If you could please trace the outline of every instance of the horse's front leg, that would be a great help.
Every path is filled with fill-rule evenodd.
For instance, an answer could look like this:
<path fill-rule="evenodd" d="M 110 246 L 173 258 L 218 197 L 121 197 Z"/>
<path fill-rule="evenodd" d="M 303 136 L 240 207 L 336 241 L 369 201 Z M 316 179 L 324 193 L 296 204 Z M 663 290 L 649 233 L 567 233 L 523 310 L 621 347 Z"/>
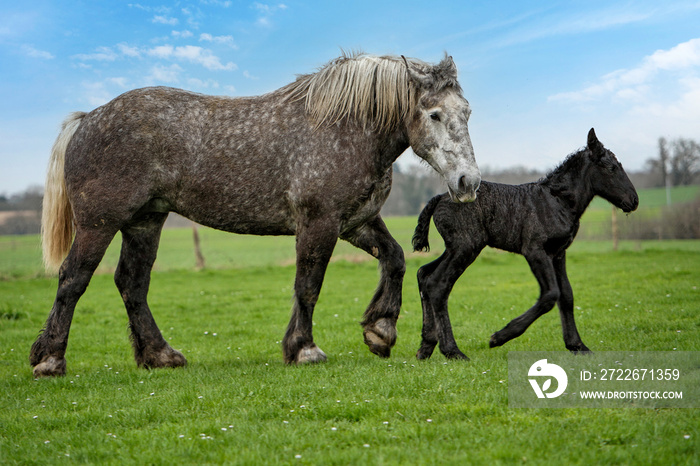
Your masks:
<path fill-rule="evenodd" d="M 313 313 L 322 285 L 327 266 L 338 238 L 338 223 L 330 220 L 316 219 L 312 220 L 306 219 L 297 227 L 296 250 L 296 263 L 297 267 L 294 287 L 295 291 L 294 301 L 291 318 L 282 344 L 284 359 L 287 364 L 297 364 L 322 362 L 326 360 L 326 354 L 314 343 L 312 333 Z"/>
<path fill-rule="evenodd" d="M 579 334 L 576 326 L 573 307 L 574 303 L 573 291 L 567 276 L 566 267 L 566 258 L 565 252 L 555 258 L 553 262 L 557 278 L 560 294 L 558 305 L 560 313 L 564 341 L 567 349 L 574 353 L 589 353 L 590 351 L 582 341 Z"/>
<path fill-rule="evenodd" d="M 397 338 L 396 324 L 400 311 L 402 299 L 402 285 L 406 267 L 402 248 L 391 235 L 379 215 L 372 220 L 349 233 L 341 237 L 347 241 L 377 258 L 380 266 L 380 280 L 374 296 L 364 314 L 362 321 L 364 340 L 371 352 L 381 357 L 389 357 Z"/>
<path fill-rule="evenodd" d="M 540 295 L 538 301 L 527 311 L 507 324 L 504 328 L 492 335 L 490 341 L 490 347 L 495 347 L 500 346 L 524 333 L 530 325 L 542 315 L 548 312 L 552 309 L 559 299 L 560 293 L 552 260 L 543 250 L 538 250 L 525 256 L 540 286 Z"/>

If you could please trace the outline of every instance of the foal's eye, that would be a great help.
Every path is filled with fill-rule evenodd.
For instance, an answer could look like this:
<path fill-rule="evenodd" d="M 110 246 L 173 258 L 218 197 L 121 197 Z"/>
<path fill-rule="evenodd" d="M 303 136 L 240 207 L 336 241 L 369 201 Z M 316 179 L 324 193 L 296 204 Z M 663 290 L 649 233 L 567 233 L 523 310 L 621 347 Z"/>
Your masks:
<path fill-rule="evenodd" d="M 430 112 L 430 116 L 431 120 L 438 122 L 441 121 L 440 116 L 435 112 L 431 113 Z"/>

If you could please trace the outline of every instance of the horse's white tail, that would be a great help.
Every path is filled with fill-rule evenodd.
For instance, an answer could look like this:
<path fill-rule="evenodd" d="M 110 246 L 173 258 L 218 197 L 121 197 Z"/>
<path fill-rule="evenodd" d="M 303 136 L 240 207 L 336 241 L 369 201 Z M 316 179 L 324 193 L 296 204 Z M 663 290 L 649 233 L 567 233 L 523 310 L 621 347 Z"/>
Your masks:
<path fill-rule="evenodd" d="M 67 195 L 64 170 L 66 149 L 86 113 L 82 112 L 74 112 L 64 120 L 61 131 L 52 148 L 47 174 L 43 200 L 41 233 L 44 265 L 47 271 L 54 272 L 59 268 L 70 249 L 75 229 L 74 225 L 72 208 Z"/>

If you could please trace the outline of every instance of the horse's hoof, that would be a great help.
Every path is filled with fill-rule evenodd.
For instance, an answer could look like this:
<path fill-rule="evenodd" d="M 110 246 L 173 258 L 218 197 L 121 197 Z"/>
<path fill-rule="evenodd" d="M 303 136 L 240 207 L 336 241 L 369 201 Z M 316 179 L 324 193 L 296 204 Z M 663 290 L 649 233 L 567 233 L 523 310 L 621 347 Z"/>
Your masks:
<path fill-rule="evenodd" d="M 33 371 L 33 375 L 35 378 L 64 376 L 66 372 L 66 362 L 65 358 L 47 357 L 34 367 Z"/>
<path fill-rule="evenodd" d="M 172 348 L 169 345 L 159 351 L 148 352 L 144 352 L 141 356 L 136 358 L 138 365 L 149 369 L 170 367 L 171 368 L 187 366 L 187 361 L 182 353 Z"/>
<path fill-rule="evenodd" d="M 375 322 L 365 327 L 363 333 L 365 343 L 371 352 L 383 358 L 389 358 L 391 351 L 391 347 L 396 343 L 397 334 L 394 322 L 386 318 L 382 318 Z"/>
<path fill-rule="evenodd" d="M 318 347 L 314 344 L 313 346 L 301 349 L 297 355 L 295 362 L 297 364 L 308 364 L 325 362 L 327 358 L 326 354 Z"/>

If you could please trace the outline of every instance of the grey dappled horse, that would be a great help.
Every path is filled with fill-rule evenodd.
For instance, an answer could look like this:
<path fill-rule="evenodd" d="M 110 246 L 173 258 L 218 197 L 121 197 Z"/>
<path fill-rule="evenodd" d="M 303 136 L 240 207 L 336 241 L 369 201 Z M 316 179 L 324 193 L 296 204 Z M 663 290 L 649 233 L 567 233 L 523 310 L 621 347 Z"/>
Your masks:
<path fill-rule="evenodd" d="M 67 342 L 74 309 L 116 232 L 122 232 L 122 250 L 114 278 L 126 307 L 137 365 L 149 368 L 184 366 L 187 360 L 165 342 L 147 304 L 150 273 L 156 256 L 161 230 L 168 213 L 173 211 L 206 226 L 235 233 L 262 235 L 297 235 L 293 312 L 282 344 L 286 363 L 320 362 L 327 358 L 312 338 L 312 317 L 329 259 L 339 237 L 377 257 L 381 271 L 379 285 L 362 321 L 365 342 L 372 352 L 387 358 L 395 342 L 405 264 L 402 249 L 388 232 L 379 212 L 390 191 L 392 163 L 409 147 L 444 177 L 453 201 L 473 201 L 481 179 L 466 125 L 471 111 L 458 82 L 455 64 L 448 55 L 436 66 L 403 57 L 377 57 L 363 54 L 339 57 L 312 74 L 301 76 L 289 85 L 259 97 L 237 98 L 206 96 L 172 88 L 156 87 L 130 91 L 89 113 L 74 113 L 66 120 L 52 151 L 45 193 L 42 232 L 45 264 L 51 269 L 60 266 L 57 296 L 44 328 L 31 349 L 30 360 L 36 376 L 65 375 Z"/>
<path fill-rule="evenodd" d="M 540 299 L 528 310 L 491 336 L 490 347 L 500 346 L 522 334 L 535 320 L 558 304 L 566 348 L 575 353 L 590 351 L 581 340 L 575 324 L 573 309 L 573 293 L 566 271 L 566 249 L 572 244 L 579 227 L 579 220 L 594 196 L 599 195 L 627 213 L 639 206 L 636 190 L 614 154 L 602 146 L 592 129 L 588 133 L 587 147 L 571 155 L 556 169 L 539 182 L 514 186 L 496 183 L 482 182 L 477 200 L 471 204 L 457 205 L 450 202 L 445 194 L 434 197 L 421 212 L 413 238 L 414 250 L 429 250 L 428 236 L 431 216 L 445 243 L 445 251 L 438 259 L 420 268 L 417 275 L 423 310 L 422 344 L 417 354 L 418 359 L 429 358 L 438 342 L 442 353 L 449 358 L 468 359 L 458 348 L 452 331 L 447 307 L 449 295 L 455 283 L 484 247 L 488 246 L 524 255 L 540 287 Z"/>

